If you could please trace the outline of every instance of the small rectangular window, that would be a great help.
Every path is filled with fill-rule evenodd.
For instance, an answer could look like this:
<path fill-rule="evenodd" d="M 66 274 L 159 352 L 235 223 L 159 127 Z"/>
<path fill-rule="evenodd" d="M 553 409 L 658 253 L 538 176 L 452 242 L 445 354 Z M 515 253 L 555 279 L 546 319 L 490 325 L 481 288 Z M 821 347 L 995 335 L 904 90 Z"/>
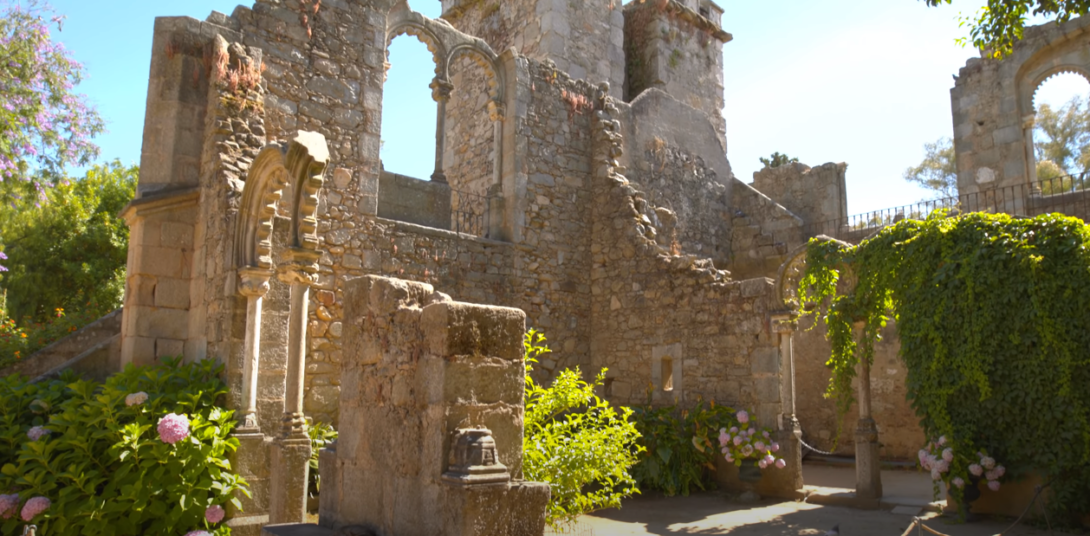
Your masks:
<path fill-rule="evenodd" d="M 672 358 L 668 357 L 663 357 L 660 362 L 661 370 L 662 386 L 663 390 L 669 392 L 673 390 L 673 375 Z"/>

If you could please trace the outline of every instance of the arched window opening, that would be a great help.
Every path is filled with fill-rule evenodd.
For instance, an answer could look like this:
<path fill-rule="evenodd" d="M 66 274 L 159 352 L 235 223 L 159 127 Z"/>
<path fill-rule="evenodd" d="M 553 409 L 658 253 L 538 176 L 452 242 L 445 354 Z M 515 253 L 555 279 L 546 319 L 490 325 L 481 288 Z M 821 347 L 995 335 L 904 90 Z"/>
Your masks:
<path fill-rule="evenodd" d="M 1090 178 L 1090 83 L 1083 75 L 1072 72 L 1060 72 L 1048 78 L 1039 85 L 1033 96 L 1034 113 L 1032 135 L 1033 150 L 1031 155 L 1034 161 L 1030 171 L 1034 174 L 1035 187 L 1044 195 L 1054 195 L 1086 189 Z"/>
<path fill-rule="evenodd" d="M 383 91 L 383 97 L 380 154 L 384 172 L 425 180 L 429 179 L 435 170 L 436 126 L 437 105 L 432 96 L 432 91 L 429 86 L 434 78 L 435 62 L 426 45 L 412 36 L 402 35 L 395 38 L 388 48 L 388 69 Z"/>
<path fill-rule="evenodd" d="M 481 236 L 485 234 L 489 201 L 487 197 L 489 189 L 496 181 L 495 173 L 496 151 L 495 124 L 490 118 L 488 103 L 492 100 L 489 90 L 489 73 L 480 63 L 480 58 L 471 53 L 464 53 L 455 56 L 449 68 L 450 78 L 454 88 L 446 105 L 444 161 L 444 171 L 452 190 L 452 225 L 454 230 Z"/>

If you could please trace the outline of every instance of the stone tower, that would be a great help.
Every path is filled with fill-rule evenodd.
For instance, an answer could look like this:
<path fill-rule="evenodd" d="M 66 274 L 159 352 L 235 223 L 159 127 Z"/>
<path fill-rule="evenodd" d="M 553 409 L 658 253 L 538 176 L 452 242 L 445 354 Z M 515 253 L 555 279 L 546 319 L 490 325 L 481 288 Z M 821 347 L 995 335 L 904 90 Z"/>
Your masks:
<path fill-rule="evenodd" d="M 731 40 L 732 36 L 721 28 L 722 9 L 710 0 L 635 0 L 624 7 L 624 41 L 627 72 L 624 89 L 624 99 L 629 102 L 648 88 L 659 88 L 680 101 L 707 113 L 725 145 L 726 124 L 722 114 L 724 99 L 722 44 Z"/>

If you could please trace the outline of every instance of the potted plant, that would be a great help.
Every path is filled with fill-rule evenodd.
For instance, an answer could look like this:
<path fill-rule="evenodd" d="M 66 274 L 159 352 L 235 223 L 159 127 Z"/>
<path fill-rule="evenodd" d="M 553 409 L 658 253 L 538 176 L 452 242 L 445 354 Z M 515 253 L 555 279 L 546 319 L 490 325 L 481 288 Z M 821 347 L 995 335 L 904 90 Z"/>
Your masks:
<path fill-rule="evenodd" d="M 1006 474 L 1006 469 L 984 451 L 979 451 L 972 455 L 956 452 L 948 443 L 946 436 L 942 436 L 937 440 L 931 441 L 918 452 L 919 463 L 923 469 L 929 471 L 935 484 L 935 499 L 939 496 L 939 482 L 945 485 L 949 496 L 953 497 L 958 505 L 958 514 L 960 519 L 970 519 L 971 504 L 981 497 L 980 483 L 985 481 L 988 488 L 993 491 L 999 491 L 1001 486 L 1000 481 Z"/>

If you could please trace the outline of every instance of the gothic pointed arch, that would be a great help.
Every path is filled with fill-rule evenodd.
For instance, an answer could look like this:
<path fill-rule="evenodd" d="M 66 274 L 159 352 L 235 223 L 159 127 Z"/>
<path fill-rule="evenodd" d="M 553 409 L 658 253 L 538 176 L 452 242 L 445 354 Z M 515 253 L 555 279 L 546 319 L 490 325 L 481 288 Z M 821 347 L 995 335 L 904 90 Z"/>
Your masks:
<path fill-rule="evenodd" d="M 271 235 L 278 205 L 286 186 L 290 183 L 293 197 L 291 205 L 291 235 L 289 248 L 315 250 L 318 242 L 316 236 L 318 195 L 323 183 L 322 177 L 330 157 L 324 136 L 317 133 L 300 131 L 290 142 L 269 144 L 260 152 L 247 173 L 240 210 L 235 231 L 235 263 L 238 268 L 259 268 L 265 270 L 273 270 Z"/>

